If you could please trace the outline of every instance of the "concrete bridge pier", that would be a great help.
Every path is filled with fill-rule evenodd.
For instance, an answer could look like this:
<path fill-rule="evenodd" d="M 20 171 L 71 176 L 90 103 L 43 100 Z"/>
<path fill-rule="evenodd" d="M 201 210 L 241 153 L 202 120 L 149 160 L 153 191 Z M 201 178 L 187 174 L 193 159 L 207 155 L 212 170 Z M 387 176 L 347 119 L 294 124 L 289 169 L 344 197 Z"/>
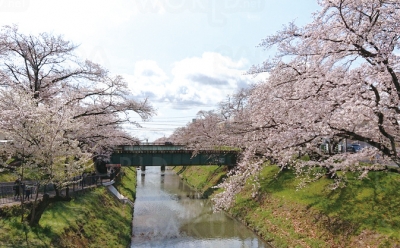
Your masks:
<path fill-rule="evenodd" d="M 141 165 L 143 166 L 141 166 L 141 171 L 145 171 L 146 170 L 146 166 Z"/>

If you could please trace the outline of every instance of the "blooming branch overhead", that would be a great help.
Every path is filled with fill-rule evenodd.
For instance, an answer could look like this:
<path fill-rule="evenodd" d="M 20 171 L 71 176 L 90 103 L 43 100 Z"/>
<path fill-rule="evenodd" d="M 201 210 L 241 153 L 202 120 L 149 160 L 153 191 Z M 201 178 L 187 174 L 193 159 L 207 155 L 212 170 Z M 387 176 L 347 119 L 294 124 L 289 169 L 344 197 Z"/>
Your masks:
<path fill-rule="evenodd" d="M 338 180 L 332 186 L 337 187 L 341 185 L 337 172 L 356 171 L 360 173 L 360 177 L 366 177 L 369 170 L 381 170 L 392 164 L 400 164 L 399 156 L 400 134 L 399 122 L 400 116 L 399 48 L 400 26 L 400 2 L 390 0 L 320 0 L 321 10 L 313 15 L 313 21 L 302 28 L 291 22 L 280 31 L 262 40 L 260 47 L 267 49 L 276 48 L 278 52 L 275 57 L 251 69 L 249 73 L 268 72 L 268 78 L 253 87 L 246 101 L 246 105 L 228 118 L 226 128 L 220 130 L 209 139 L 207 143 L 235 145 L 242 148 L 244 152 L 237 171 L 221 186 L 226 190 L 216 197 L 219 208 L 227 207 L 236 193 L 242 188 L 240 182 L 249 177 L 254 177 L 261 168 L 260 162 L 267 161 L 285 168 L 291 167 L 299 174 L 307 173 L 315 178 L 327 175 Z M 365 148 L 355 153 L 346 152 L 348 142 L 357 142 L 365 144 Z"/>

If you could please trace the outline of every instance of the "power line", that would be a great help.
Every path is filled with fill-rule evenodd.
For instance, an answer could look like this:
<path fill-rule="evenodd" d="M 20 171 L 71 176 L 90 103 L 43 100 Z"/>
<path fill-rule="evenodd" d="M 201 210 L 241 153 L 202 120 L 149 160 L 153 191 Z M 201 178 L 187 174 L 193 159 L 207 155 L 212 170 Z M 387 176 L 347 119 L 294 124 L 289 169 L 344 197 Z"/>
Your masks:
<path fill-rule="evenodd" d="M 144 121 L 135 121 L 138 123 L 183 123 L 192 122 L 192 119 L 188 120 L 181 120 L 177 119 L 173 119 L 171 120 L 160 120 Z"/>
<path fill-rule="evenodd" d="M 175 129 L 157 129 L 154 128 L 150 129 L 141 129 L 143 130 L 135 129 L 129 129 L 129 131 L 136 132 L 151 132 L 158 131 L 162 132 L 160 131 L 167 132 L 173 132 L 177 130 Z"/>
<path fill-rule="evenodd" d="M 161 122 L 145 123 L 138 123 L 140 122 L 136 123 L 137 125 L 144 126 L 155 126 L 153 125 L 160 126 L 164 126 L 162 125 L 169 126 L 187 126 L 185 125 L 189 123 L 188 122 L 182 123 L 184 122 Z M 129 126 L 134 125 L 136 124 L 128 124 Z"/>
<path fill-rule="evenodd" d="M 157 119 L 168 119 L 183 118 L 195 118 L 198 116 L 176 116 L 174 117 L 157 117 Z"/>

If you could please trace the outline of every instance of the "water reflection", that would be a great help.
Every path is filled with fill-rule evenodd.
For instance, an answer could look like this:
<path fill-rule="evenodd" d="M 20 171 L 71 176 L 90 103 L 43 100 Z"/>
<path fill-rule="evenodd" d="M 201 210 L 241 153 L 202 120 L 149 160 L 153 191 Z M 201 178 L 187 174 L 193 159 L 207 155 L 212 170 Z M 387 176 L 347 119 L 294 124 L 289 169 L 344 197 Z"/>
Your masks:
<path fill-rule="evenodd" d="M 195 198 L 196 193 L 192 190 L 172 171 L 167 170 L 161 175 L 160 167 L 147 167 L 145 172 L 138 179 L 137 194 L 133 222 L 132 247 L 217 247 L 221 248 L 226 247 L 269 247 L 250 231 L 240 223 L 230 218 L 222 213 L 213 213 L 211 204 L 208 200 Z"/>

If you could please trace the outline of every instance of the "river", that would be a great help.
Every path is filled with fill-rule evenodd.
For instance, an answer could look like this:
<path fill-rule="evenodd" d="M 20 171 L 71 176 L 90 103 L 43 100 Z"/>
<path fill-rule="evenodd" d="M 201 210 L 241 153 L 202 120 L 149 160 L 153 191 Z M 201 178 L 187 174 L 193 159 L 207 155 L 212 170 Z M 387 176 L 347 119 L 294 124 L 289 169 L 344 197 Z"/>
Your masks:
<path fill-rule="evenodd" d="M 168 170 L 161 172 L 160 167 L 147 167 L 145 172 L 138 170 L 137 187 L 137 194 L 134 209 L 132 241 L 131 247 L 182 247 L 186 248 L 191 247 L 246 248 L 270 247 L 242 224 L 223 213 L 213 213 L 210 201 L 206 199 L 199 199 L 198 195 L 187 185 L 172 171 Z"/>

